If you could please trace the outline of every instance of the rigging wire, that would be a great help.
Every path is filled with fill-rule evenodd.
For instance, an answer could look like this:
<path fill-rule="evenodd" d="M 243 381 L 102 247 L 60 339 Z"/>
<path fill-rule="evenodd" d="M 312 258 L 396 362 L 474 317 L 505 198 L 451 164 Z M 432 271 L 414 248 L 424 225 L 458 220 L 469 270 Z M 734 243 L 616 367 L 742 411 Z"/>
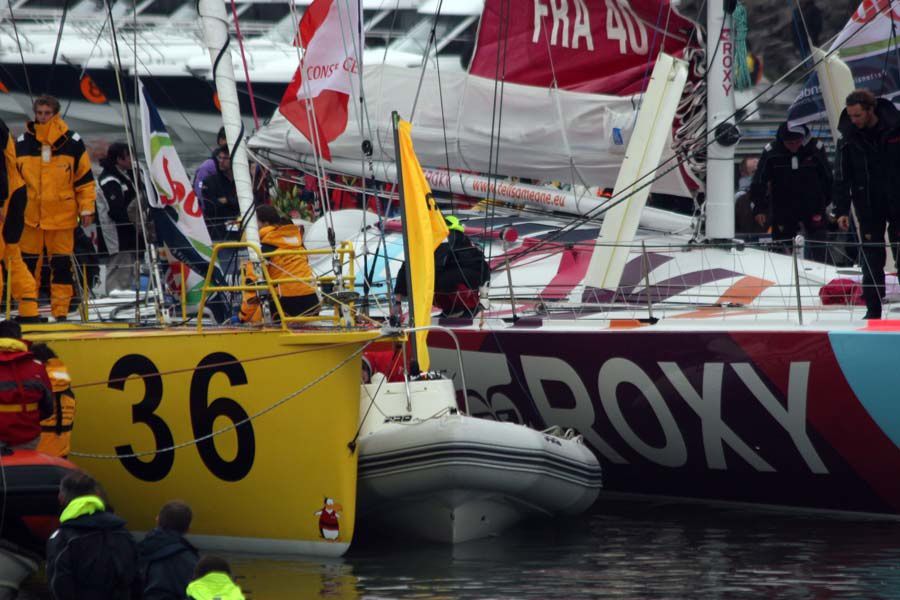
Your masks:
<path fill-rule="evenodd" d="M 87 71 L 87 66 L 93 57 L 94 53 L 97 49 L 102 38 L 109 18 L 105 16 L 102 24 L 89 54 L 82 67 L 78 77 L 79 81 L 84 78 Z M 62 114 L 62 118 L 65 119 L 73 101 L 73 97 L 70 97 Z"/>
<path fill-rule="evenodd" d="M 505 88 L 506 62 L 508 58 L 507 47 L 509 12 L 510 0 L 501 0 L 498 18 L 498 40 L 503 40 L 503 43 L 498 43 L 497 48 L 491 120 L 491 139 L 489 147 L 488 168 L 488 189 L 492 189 L 491 180 L 493 178 L 495 187 L 499 179 L 497 171 L 499 167 L 500 143 L 500 134 L 502 121 L 503 101 Z M 489 219 L 489 223 L 493 224 L 496 216 L 496 207 L 493 203 L 490 207 L 491 211 Z M 488 251 L 492 256 L 492 245 Z M 506 22 L 506 30 L 502 29 Z M 488 260 L 493 257 L 489 255 Z"/>
<path fill-rule="evenodd" d="M 248 66 L 243 42 L 243 38 L 240 30 L 239 21 L 235 0 L 231 0 L 230 3 L 232 11 L 234 25 L 242 60 L 250 102 L 251 109 L 256 129 L 260 129 L 260 122 L 257 110 Z"/>
<path fill-rule="evenodd" d="M 51 62 L 46 85 L 48 92 L 52 90 L 51 86 L 53 82 L 53 75 L 57 61 L 58 53 L 60 46 L 70 4 L 70 0 L 65 0 L 65 1 L 61 18 Z"/>
<path fill-rule="evenodd" d="M 132 124 L 132 117 L 126 98 L 122 81 L 122 64 L 112 10 L 112 0 L 105 0 L 111 38 L 111 47 L 113 51 L 115 77 L 121 106 L 124 110 L 123 118 L 127 141 L 132 160 L 138 155 L 136 151 L 137 146 Z M 156 287 L 158 292 L 154 298 L 154 307 L 158 321 L 163 323 L 163 310 L 161 299 L 164 292 L 159 284 L 158 279 L 151 274 L 151 280 Z M 150 250 L 151 258 L 155 257 L 154 246 L 146 242 L 149 238 L 143 210 L 138 210 L 140 228 L 146 245 Z M 140 184 L 137 172 L 133 165 L 131 177 L 137 196 L 134 201 L 140 202 Z M 140 286 L 136 286 L 135 293 L 136 322 L 140 322 Z M 151 264 L 151 269 L 155 270 L 155 264 Z M 137 47 L 132 50 L 137 54 Z"/>
<path fill-rule="evenodd" d="M 25 61 L 20 38 L 13 9 L 13 1 L 8 1 L 7 5 L 10 15 L 10 19 L 12 24 L 18 50 L 28 93 L 32 104 L 34 100 L 34 96 L 28 72 L 28 67 Z"/>
<path fill-rule="evenodd" d="M 423 54 L 419 80 L 417 86 L 408 122 L 413 123 L 415 113 L 424 78 L 426 68 L 431 52 L 432 45 L 436 47 L 436 31 L 438 20 L 440 16 L 443 3 L 443 0 L 439 0 L 434 15 L 432 22 L 432 27 L 429 34 Z M 435 63 L 438 62 L 437 50 L 435 50 Z"/>

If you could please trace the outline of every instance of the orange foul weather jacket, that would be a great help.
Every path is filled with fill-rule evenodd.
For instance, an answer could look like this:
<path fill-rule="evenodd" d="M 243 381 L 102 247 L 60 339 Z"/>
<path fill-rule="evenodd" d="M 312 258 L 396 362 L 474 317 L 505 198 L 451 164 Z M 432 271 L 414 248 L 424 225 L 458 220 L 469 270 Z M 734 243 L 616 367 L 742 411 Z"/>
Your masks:
<path fill-rule="evenodd" d="M 19 168 L 27 186 L 28 200 L 24 221 L 28 226 L 48 230 L 74 229 L 78 225 L 80 215 L 94 214 L 96 192 L 89 159 L 83 142 L 77 133 L 70 131 L 60 116 L 56 115 L 47 124 L 27 123 L 25 132 L 18 138 L 16 146 Z"/>
<path fill-rule="evenodd" d="M 262 249 L 264 253 L 280 250 L 303 250 L 302 235 L 298 226 L 291 224 L 262 227 L 259 232 Z M 306 255 L 284 255 L 269 258 L 266 268 L 270 279 L 276 280 L 288 278 L 302 280 L 312 280 L 313 274 Z M 298 281 L 282 282 L 277 286 L 279 296 L 285 297 L 304 296 L 317 293 L 312 284 Z"/>
<path fill-rule="evenodd" d="M 267 253 L 279 250 L 299 250 L 304 248 L 299 227 L 292 225 L 264 226 L 259 232 L 263 252 Z M 314 277 L 306 255 L 284 255 L 269 258 L 266 268 L 270 279 L 296 279 L 305 280 Z M 262 316 L 260 311 L 259 298 L 256 292 L 244 292 L 239 318 L 243 323 L 255 323 L 261 321 Z M 311 295 L 317 293 L 313 284 L 296 281 L 289 281 L 277 285 L 279 297 L 290 297 Z M 253 271 L 251 264 L 244 264 L 242 278 L 245 285 L 251 285 L 263 279 Z"/>

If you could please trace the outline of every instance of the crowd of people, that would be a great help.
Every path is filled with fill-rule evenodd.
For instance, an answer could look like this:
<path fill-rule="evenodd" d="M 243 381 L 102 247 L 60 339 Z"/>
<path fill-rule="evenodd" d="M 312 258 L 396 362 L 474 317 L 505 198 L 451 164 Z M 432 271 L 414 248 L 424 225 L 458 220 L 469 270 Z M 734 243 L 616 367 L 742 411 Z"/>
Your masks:
<path fill-rule="evenodd" d="M 156 525 L 138 544 L 126 527 L 126 522 L 115 514 L 100 484 L 85 472 L 73 472 L 60 482 L 59 498 L 61 507 L 60 526 L 47 541 L 46 560 L 46 577 L 49 590 L 54 600 L 120 600 L 132 599 L 157 600 L 237 600 L 245 598 L 240 588 L 234 581 L 229 564 L 225 559 L 212 555 L 201 556 L 199 552 L 185 537 L 189 531 L 193 516 L 190 506 L 178 500 L 168 502 L 157 512 Z"/>
<path fill-rule="evenodd" d="M 26 123 L 24 132 L 15 140 L 4 122 L 0 121 L 0 143 L 5 155 L 0 170 L 0 195 L 3 223 L 0 247 L 3 271 L 0 281 L 0 298 L 6 281 L 17 307 L 16 318 L 21 322 L 39 322 L 39 301 L 49 297 L 50 316 L 58 322 L 68 319 L 74 297 L 89 293 L 97 282 L 101 262 L 106 273 L 103 293 L 135 289 L 142 285 L 140 262 L 147 243 L 156 241 L 140 176 L 127 142 L 114 142 L 93 156 L 99 167 L 96 178 L 86 143 L 61 117 L 59 100 L 46 94 L 33 99 L 34 119 Z M 196 171 L 193 184 L 212 242 L 238 240 L 241 215 L 224 128 L 219 132 L 213 154 Z M 301 228 L 289 235 L 284 230 L 288 223 L 284 215 L 277 211 L 269 217 L 269 225 L 281 229 L 278 248 L 285 249 L 284 240 L 296 240 L 291 248 L 303 248 Z M 268 188 L 260 170 L 255 171 L 256 206 L 270 211 Z M 295 271 L 306 277 L 309 270 L 304 258 L 295 257 L 287 274 L 281 265 L 278 277 L 285 278 Z M 313 207 L 317 198 L 316 181 L 312 178 L 302 192 L 303 202 Z M 354 198 L 350 191 L 335 188 L 333 202 L 349 208 Z M 284 303 L 291 312 L 296 302 L 288 299 Z M 308 297 L 302 304 L 306 311 L 311 303 Z"/>

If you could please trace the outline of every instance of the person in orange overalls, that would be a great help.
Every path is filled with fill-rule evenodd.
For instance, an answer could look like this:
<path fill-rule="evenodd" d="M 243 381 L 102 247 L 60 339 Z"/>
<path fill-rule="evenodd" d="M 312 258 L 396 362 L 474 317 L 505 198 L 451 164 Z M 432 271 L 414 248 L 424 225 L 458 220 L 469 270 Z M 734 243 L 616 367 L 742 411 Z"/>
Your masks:
<path fill-rule="evenodd" d="M 4 159 L 0 168 L 0 221 L 2 225 L 2 236 L 0 236 L 0 254 L 4 269 L 8 271 L 12 295 L 19 301 L 19 321 L 38 321 L 37 287 L 34 279 L 22 260 L 21 253 L 18 245 L 23 231 L 27 198 L 26 184 L 18 170 L 15 144 L 5 123 L 0 120 L 0 146 L 3 150 Z M 7 271 L 0 278 L 0 297 L 2 297 L 3 287 L 7 280 Z"/>
<path fill-rule="evenodd" d="M 59 115 L 60 105 L 58 99 L 44 95 L 36 98 L 33 104 L 35 120 L 27 123 L 25 132 L 18 138 L 16 146 L 18 166 L 27 186 L 28 200 L 25 215 L 25 226 L 20 243 L 25 263 L 35 276 L 41 254 L 46 250 L 51 267 L 51 315 L 58 320 L 66 320 L 73 292 L 72 256 L 75 230 L 79 225 L 88 226 L 93 222 L 96 191 L 88 153 L 80 136 L 69 128 Z"/>

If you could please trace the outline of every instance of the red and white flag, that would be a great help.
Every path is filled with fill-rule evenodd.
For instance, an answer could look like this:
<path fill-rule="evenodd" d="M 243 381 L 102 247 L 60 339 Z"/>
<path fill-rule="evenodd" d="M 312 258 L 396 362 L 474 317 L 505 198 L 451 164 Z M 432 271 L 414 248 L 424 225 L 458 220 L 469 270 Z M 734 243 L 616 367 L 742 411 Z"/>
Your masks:
<path fill-rule="evenodd" d="M 279 106 L 280 112 L 309 140 L 324 159 L 331 160 L 328 143 L 338 137 L 347 127 L 349 101 L 353 88 L 351 81 L 359 74 L 358 56 L 360 49 L 360 0 L 314 0 L 305 12 L 300 23 L 300 42 L 305 51 L 299 67 L 286 90 Z"/>

